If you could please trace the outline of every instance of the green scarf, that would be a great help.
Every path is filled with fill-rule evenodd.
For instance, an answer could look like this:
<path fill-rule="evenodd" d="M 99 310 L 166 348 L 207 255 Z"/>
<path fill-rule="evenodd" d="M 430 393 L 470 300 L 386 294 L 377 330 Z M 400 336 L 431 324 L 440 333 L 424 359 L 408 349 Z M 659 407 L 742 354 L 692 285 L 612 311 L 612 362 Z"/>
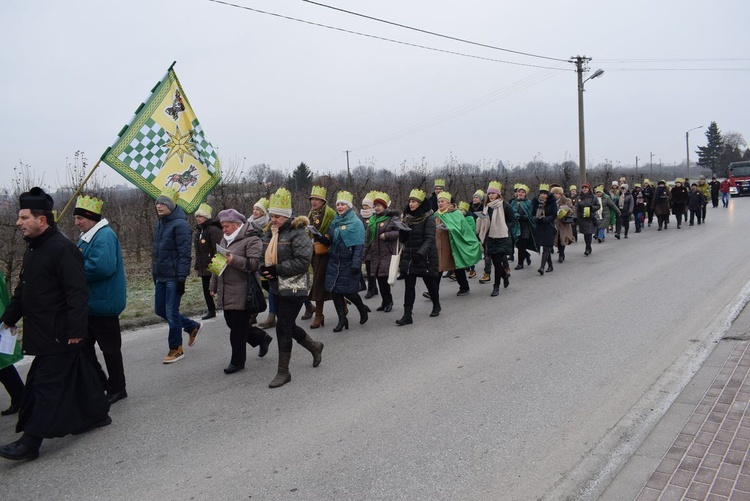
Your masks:
<path fill-rule="evenodd" d="M 370 244 L 375 238 L 377 230 L 378 225 L 382 222 L 386 221 L 390 216 L 385 213 L 379 215 L 374 215 L 370 217 L 367 230 L 367 244 Z"/>
<path fill-rule="evenodd" d="M 350 208 L 344 215 L 336 215 L 329 229 L 328 233 L 332 235 L 332 242 L 340 238 L 346 247 L 351 247 L 359 245 L 364 245 L 365 235 L 363 224 L 354 211 Z"/>
<path fill-rule="evenodd" d="M 336 215 L 336 213 L 330 206 L 326 205 L 323 208 L 317 211 L 310 211 L 308 217 L 310 219 L 310 223 L 323 235 L 327 234 L 331 223 Z"/>

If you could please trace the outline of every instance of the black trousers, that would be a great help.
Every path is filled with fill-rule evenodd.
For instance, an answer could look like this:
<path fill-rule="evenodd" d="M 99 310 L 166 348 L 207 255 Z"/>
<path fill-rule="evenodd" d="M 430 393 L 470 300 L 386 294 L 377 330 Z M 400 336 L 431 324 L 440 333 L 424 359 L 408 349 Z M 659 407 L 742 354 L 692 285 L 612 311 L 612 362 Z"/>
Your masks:
<path fill-rule="evenodd" d="M 211 276 L 201 276 L 203 292 L 208 311 L 215 314 L 216 308 L 214 298 L 210 295 L 209 287 Z"/>
<path fill-rule="evenodd" d="M 509 268 L 507 257 L 504 253 L 497 253 L 495 254 L 491 254 L 490 257 L 495 268 L 495 272 L 494 285 L 499 285 L 502 279 L 506 273 L 505 269 Z"/>
<path fill-rule="evenodd" d="M 404 278 L 405 288 L 404 303 L 404 307 L 409 309 L 413 308 L 416 294 L 415 288 L 418 275 L 408 274 Z M 423 276 L 422 279 L 427 289 L 434 306 L 439 306 L 439 286 L 441 277 L 439 276 L 435 277 Z"/>
<path fill-rule="evenodd" d="M 104 317 L 88 316 L 88 335 L 82 342 L 82 350 L 89 359 L 103 386 L 110 394 L 124 391 L 126 387 L 123 359 L 121 350 L 122 344 L 121 331 L 118 316 L 108 316 Z M 98 344 L 104 358 L 108 376 L 104 372 L 96 356 L 95 343 Z"/>
<path fill-rule="evenodd" d="M 377 276 L 377 282 L 382 300 L 382 305 L 393 305 L 393 300 L 390 284 L 388 284 L 388 277 Z"/>
<path fill-rule="evenodd" d="M 699 226 L 701 223 L 700 211 L 694 210 L 690 210 L 690 225 L 694 225 L 694 218 L 697 216 Z"/>
<path fill-rule="evenodd" d="M 531 257 L 530 253 L 528 251 L 528 245 L 529 239 L 524 238 L 520 238 L 517 242 L 518 253 L 518 257 L 519 263 L 523 263 L 524 260 Z"/>
<path fill-rule="evenodd" d="M 10 365 L 0 370 L 0 382 L 5 388 L 11 399 L 11 404 L 19 404 L 21 401 L 23 396 L 24 384 L 22 379 L 16 369 L 14 365 Z"/>
<path fill-rule="evenodd" d="M 253 326 L 249 326 L 250 314 L 245 310 L 224 310 L 223 312 L 226 323 L 230 330 L 231 364 L 237 367 L 244 367 L 246 362 L 246 344 L 256 347 L 264 340 L 266 335 L 265 331 Z"/>
<path fill-rule="evenodd" d="M 276 330 L 278 347 L 280 353 L 291 353 L 293 344 L 292 339 L 300 343 L 306 338 L 307 333 L 300 327 L 296 325 L 296 319 L 306 299 L 305 295 L 301 297 L 295 296 L 281 296 L 274 293 L 274 301 L 276 302 L 277 318 Z"/>
<path fill-rule="evenodd" d="M 624 235 L 627 236 L 629 232 L 630 224 L 630 214 L 623 214 L 618 216 L 616 220 L 616 233 L 618 236 L 623 228 L 624 230 Z"/>
<path fill-rule="evenodd" d="M 456 279 L 459 285 L 459 290 L 468 290 L 470 289 L 466 271 L 466 269 L 458 269 L 454 271 Z"/>

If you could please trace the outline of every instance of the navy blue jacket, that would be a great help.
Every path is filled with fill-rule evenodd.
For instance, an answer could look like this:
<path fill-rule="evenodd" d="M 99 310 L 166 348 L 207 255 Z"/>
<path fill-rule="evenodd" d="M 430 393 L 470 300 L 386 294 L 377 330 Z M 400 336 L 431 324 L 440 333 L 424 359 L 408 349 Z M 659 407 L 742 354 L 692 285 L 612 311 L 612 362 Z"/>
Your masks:
<path fill-rule="evenodd" d="M 187 221 L 187 217 L 181 207 L 176 207 L 172 213 L 162 217 L 158 220 L 154 228 L 152 273 L 154 281 L 164 282 L 169 281 L 185 281 L 191 270 L 191 254 L 192 230 Z"/>

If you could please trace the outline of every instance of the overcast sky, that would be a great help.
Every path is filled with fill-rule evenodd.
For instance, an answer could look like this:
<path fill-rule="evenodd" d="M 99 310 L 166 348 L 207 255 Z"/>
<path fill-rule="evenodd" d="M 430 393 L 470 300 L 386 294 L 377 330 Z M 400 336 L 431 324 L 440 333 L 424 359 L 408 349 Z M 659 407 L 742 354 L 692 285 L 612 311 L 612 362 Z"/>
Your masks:
<path fill-rule="evenodd" d="M 5 186 L 21 161 L 55 187 L 77 150 L 84 151 L 92 166 L 175 59 L 177 74 L 209 140 L 219 148 L 224 164 L 266 164 L 288 171 L 302 161 L 318 172 L 345 170 L 347 149 L 352 163 L 396 170 L 426 161 L 434 169 L 455 157 L 459 162 L 521 164 L 537 158 L 551 163 L 578 159 L 577 92 L 574 64 L 555 60 L 583 54 L 592 58 L 589 75 L 601 67 L 605 75 L 585 84 L 587 163 L 591 166 L 608 160 L 617 165 L 648 164 L 651 152 L 655 163 L 685 162 L 685 131 L 702 125 L 690 135 L 692 157 L 712 119 L 724 131 L 738 131 L 749 140 L 748 101 L 750 90 L 750 1 L 636 0 L 628 2 L 545 0 L 532 2 L 405 0 L 329 0 L 322 3 L 406 25 L 480 43 L 551 58 L 529 57 L 431 36 L 295 0 L 236 0 L 236 4 L 352 31 L 479 57 L 471 58 L 359 36 L 203 0 L 55 1 L 4 0 L 0 5 L 2 48 L 0 52 L 0 172 Z M 113 184 L 125 180 L 106 166 L 101 170 Z M 510 61 L 539 68 L 488 60 Z"/>

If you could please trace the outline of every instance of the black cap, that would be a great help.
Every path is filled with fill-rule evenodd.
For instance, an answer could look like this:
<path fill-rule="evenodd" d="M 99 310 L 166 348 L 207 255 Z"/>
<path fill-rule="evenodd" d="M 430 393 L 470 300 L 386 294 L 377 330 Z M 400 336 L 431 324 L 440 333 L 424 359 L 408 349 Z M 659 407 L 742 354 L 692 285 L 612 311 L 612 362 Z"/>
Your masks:
<path fill-rule="evenodd" d="M 38 187 L 33 187 L 29 192 L 25 192 L 20 195 L 19 200 L 21 209 L 41 210 L 51 212 L 54 204 L 52 197 L 44 192 L 45 191 Z"/>

